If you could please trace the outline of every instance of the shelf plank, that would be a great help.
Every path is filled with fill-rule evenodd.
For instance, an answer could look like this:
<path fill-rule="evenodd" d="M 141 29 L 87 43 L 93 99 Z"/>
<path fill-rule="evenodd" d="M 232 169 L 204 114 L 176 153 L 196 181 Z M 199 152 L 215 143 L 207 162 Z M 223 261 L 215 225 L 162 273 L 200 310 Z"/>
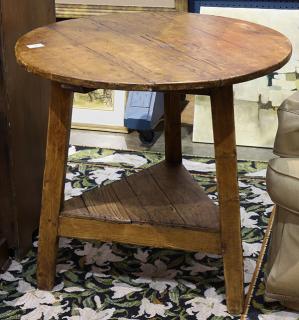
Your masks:
<path fill-rule="evenodd" d="M 184 166 L 169 167 L 165 161 L 160 165 L 151 167 L 149 170 L 157 183 L 180 214 L 186 226 L 195 227 L 199 226 L 203 229 L 212 229 L 219 230 L 219 225 L 218 208 L 209 198 L 202 189 L 185 168 Z"/>
<path fill-rule="evenodd" d="M 170 165 L 163 161 L 162 162 L 138 173 L 128 176 L 120 181 L 116 181 L 108 185 L 86 192 L 80 197 L 74 198 L 65 202 L 64 210 L 61 212 L 61 216 L 103 221 L 124 224 L 142 224 L 203 230 L 210 232 L 219 232 L 219 225 L 218 208 L 206 194 L 185 168 L 183 165 Z"/>
<path fill-rule="evenodd" d="M 118 181 L 118 183 L 112 183 L 111 185 L 113 189 L 117 195 L 119 200 L 127 212 L 130 218 L 132 223 L 136 222 L 143 223 L 149 223 L 151 222 L 151 218 L 147 211 L 144 209 L 141 203 L 136 196 L 127 181 L 127 178 L 122 179 L 124 180 Z"/>
<path fill-rule="evenodd" d="M 140 172 L 127 178 L 127 182 L 132 189 L 137 198 L 143 207 L 150 217 L 150 221 L 155 224 L 177 225 L 184 226 L 184 221 L 173 205 L 166 196 L 155 180 L 148 169 Z"/>
<path fill-rule="evenodd" d="M 175 249 L 199 252 L 207 252 L 217 254 L 221 254 L 221 250 L 220 233 L 197 230 L 191 230 L 183 228 L 176 228 L 164 226 L 135 224 L 123 224 L 92 220 L 61 216 L 59 222 L 59 228 L 58 232 L 60 236 L 73 238 L 73 237 L 87 240 L 112 241 L 122 243 Z"/>
<path fill-rule="evenodd" d="M 131 222 L 130 218 L 127 213 L 127 212 L 120 202 L 110 183 L 109 185 L 99 188 L 95 188 L 88 192 L 83 193 L 82 197 L 88 211 L 95 219 L 113 221 L 121 223 L 129 223 Z"/>
<path fill-rule="evenodd" d="M 64 214 L 70 216 L 75 216 L 90 217 L 91 215 L 87 209 L 82 197 L 77 196 L 79 197 L 75 197 L 69 200 L 64 202 L 63 211 Z"/>

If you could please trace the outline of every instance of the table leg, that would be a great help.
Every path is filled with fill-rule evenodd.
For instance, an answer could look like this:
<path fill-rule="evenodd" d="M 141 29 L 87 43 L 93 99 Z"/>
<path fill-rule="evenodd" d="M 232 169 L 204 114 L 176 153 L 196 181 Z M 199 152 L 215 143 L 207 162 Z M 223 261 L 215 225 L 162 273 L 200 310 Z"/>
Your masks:
<path fill-rule="evenodd" d="M 224 265 L 224 273 L 226 284 L 226 294 L 227 308 L 231 314 L 239 314 L 242 312 L 244 295 L 243 291 L 243 257 L 241 237 L 239 195 L 236 148 L 234 118 L 233 91 L 232 85 L 213 89 L 211 93 L 211 99 L 213 126 L 215 149 L 217 184 L 219 200 L 221 235 Z"/>
<path fill-rule="evenodd" d="M 164 93 L 164 114 L 165 148 L 165 158 L 168 163 L 176 164 L 180 164 L 182 161 L 182 156 L 181 133 L 181 115 L 180 94 L 175 93 L 171 92 Z"/>
<path fill-rule="evenodd" d="M 42 204 L 40 221 L 39 234 L 37 279 L 38 289 L 51 290 L 54 285 L 56 266 L 56 258 L 58 246 L 58 222 L 60 210 L 62 193 L 61 191 L 63 187 L 66 162 L 66 155 L 68 143 L 73 101 L 73 92 L 61 88 L 60 84 L 52 82 L 51 93 L 51 100 L 49 109 L 48 130 L 46 152 L 46 159 L 43 184 Z"/>

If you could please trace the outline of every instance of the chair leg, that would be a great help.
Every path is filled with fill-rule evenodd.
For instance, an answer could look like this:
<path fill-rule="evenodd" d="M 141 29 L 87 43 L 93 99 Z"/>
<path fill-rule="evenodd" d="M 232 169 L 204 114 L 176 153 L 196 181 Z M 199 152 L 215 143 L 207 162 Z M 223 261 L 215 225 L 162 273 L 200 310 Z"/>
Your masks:
<path fill-rule="evenodd" d="M 231 85 L 227 87 L 222 87 L 212 90 L 211 94 L 211 98 L 214 138 L 217 181 L 217 186 L 219 198 L 220 221 L 224 268 L 224 273 L 226 284 L 226 298 L 228 311 L 232 314 L 236 315 L 241 313 L 243 309 L 244 294 L 243 291 L 243 257 L 241 237 L 240 212 L 237 164 L 234 119 L 233 96 L 233 89 Z"/>
<path fill-rule="evenodd" d="M 69 131 L 71 120 L 73 97 L 73 92 L 61 88 L 60 83 L 52 82 L 51 102 L 49 108 L 48 131 L 47 137 L 46 158 L 43 184 L 42 203 L 39 232 L 38 258 L 37 273 L 37 284 L 39 289 L 46 290 L 51 290 L 54 285 L 56 269 L 56 261 L 58 242 L 58 227 L 62 193 L 61 191 L 63 187 L 66 161 L 66 155 L 69 136 Z"/>

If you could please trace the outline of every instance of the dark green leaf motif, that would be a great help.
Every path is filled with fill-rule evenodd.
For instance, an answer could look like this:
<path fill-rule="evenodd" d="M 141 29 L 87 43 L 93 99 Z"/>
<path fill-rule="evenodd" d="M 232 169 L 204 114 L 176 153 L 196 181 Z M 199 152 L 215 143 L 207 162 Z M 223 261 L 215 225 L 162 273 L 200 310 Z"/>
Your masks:
<path fill-rule="evenodd" d="M 0 319 L 45 320 L 59 319 L 68 320 L 109 320 L 151 319 L 188 320 L 211 320 L 238 319 L 229 316 L 225 306 L 223 271 L 221 257 L 203 254 L 99 242 L 84 242 L 73 239 L 61 239 L 58 257 L 56 285 L 52 293 L 36 290 L 35 272 L 36 268 L 36 242 L 27 257 L 22 262 L 13 261 L 9 271 L 0 275 Z M 145 168 L 162 160 L 164 156 L 156 153 L 120 151 L 94 148 L 71 146 L 66 184 L 66 197 L 70 198 L 99 185 L 104 185 Z M 265 190 L 265 163 L 241 161 L 239 165 L 239 179 L 241 199 L 242 230 L 245 260 L 245 279 L 249 282 L 258 256 L 271 211 L 272 205 Z M 212 199 L 217 203 L 214 163 L 212 159 L 198 158 L 187 155 L 183 160 L 193 176 L 207 191 Z M 249 311 L 252 319 L 258 319 L 263 312 L 269 313 L 269 304 L 265 306 L 261 293 L 262 270 L 257 284 L 258 292 L 254 297 Z M 278 311 L 283 310 L 275 305 L 274 310 Z"/>

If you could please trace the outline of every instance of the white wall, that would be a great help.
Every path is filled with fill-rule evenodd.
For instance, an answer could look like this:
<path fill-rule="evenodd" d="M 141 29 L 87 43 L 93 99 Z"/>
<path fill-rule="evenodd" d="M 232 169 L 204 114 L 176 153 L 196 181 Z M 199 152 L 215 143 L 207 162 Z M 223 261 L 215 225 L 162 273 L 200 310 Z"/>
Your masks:
<path fill-rule="evenodd" d="M 235 96 L 236 99 L 243 99 L 251 101 L 257 101 L 260 93 L 262 97 L 262 101 L 266 102 L 267 100 L 271 101 L 274 107 L 278 107 L 284 99 L 290 95 L 292 90 L 296 89 L 296 85 L 295 81 L 291 82 L 286 80 L 286 73 L 292 73 L 299 72 L 299 10 L 260 9 L 228 8 L 217 8 L 203 7 L 200 13 L 218 15 L 246 20 L 251 22 L 258 23 L 277 30 L 287 36 L 290 40 L 293 46 L 293 54 L 289 63 L 278 71 L 279 75 L 273 81 L 273 88 L 269 88 L 267 85 L 267 79 L 262 79 L 249 82 L 242 84 L 236 85 Z"/>
<path fill-rule="evenodd" d="M 236 132 L 237 144 L 242 145 L 266 147 L 272 147 L 274 142 L 275 135 L 277 128 L 277 121 L 276 110 L 285 98 L 291 95 L 293 90 L 299 89 L 299 10 L 258 9 L 238 8 L 223 8 L 201 7 L 201 14 L 210 14 L 241 19 L 264 25 L 279 31 L 289 38 L 293 46 L 293 54 L 289 63 L 279 70 L 272 82 L 272 86 L 268 86 L 268 80 L 266 76 L 255 80 L 235 85 L 234 90 L 236 121 Z M 193 139 L 196 142 L 213 142 L 212 128 L 210 118 L 210 108 L 209 101 L 202 98 L 198 98 L 195 108 L 195 115 Z M 258 50 L 258 42 L 255 49 Z"/>

